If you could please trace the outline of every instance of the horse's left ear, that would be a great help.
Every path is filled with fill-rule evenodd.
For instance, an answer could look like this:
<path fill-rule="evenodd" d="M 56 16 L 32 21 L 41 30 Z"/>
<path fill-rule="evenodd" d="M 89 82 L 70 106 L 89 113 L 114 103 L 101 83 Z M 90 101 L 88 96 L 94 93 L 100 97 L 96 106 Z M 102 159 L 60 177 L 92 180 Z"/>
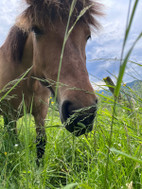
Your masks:
<path fill-rule="evenodd" d="M 27 4 L 31 5 L 36 4 L 37 0 L 25 0 Z M 39 0 L 39 1 L 40 1 L 41 0 Z"/>
<path fill-rule="evenodd" d="M 34 0 L 26 0 L 27 5 L 28 4 L 32 4 L 33 1 L 36 1 Z"/>
<path fill-rule="evenodd" d="M 27 4 L 29 4 L 29 5 L 37 5 L 46 2 L 47 0 L 25 0 Z M 50 0 L 48 0 L 49 2 Z M 51 1 L 52 1 L 52 0 Z"/>
<path fill-rule="evenodd" d="M 16 25 L 21 29 L 26 32 L 29 32 L 31 27 L 31 18 L 30 20 L 29 16 L 26 15 L 26 12 L 25 12 L 16 18 L 16 22 L 15 25 Z"/>

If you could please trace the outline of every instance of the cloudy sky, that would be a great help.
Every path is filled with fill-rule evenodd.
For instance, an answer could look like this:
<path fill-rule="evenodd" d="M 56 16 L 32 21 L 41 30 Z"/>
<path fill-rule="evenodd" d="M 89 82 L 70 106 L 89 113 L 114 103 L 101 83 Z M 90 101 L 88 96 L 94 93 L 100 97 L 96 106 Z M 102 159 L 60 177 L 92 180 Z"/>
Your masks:
<path fill-rule="evenodd" d="M 97 34 L 92 34 L 92 38 L 88 42 L 86 49 L 87 59 L 87 68 L 90 75 L 90 79 L 96 84 L 103 85 L 102 81 L 104 77 L 109 76 L 117 76 L 119 68 L 120 62 L 115 59 L 120 59 L 122 46 L 123 42 L 126 25 L 126 21 L 128 10 L 130 0 L 100 0 L 105 6 L 104 7 L 105 16 L 99 20 L 102 25 L 102 30 L 96 33 Z M 7 35 L 10 28 L 14 23 L 16 16 L 24 9 L 25 5 L 21 0 L 0 0 L 0 46 L 2 45 Z M 125 53 L 127 52 L 135 40 L 142 30 L 142 0 L 139 0 L 139 2 L 129 37 L 126 48 Z M 126 73 L 124 78 L 124 82 L 129 82 L 135 79 L 142 79 L 142 67 L 132 63 L 128 63 Z M 130 58 L 130 60 L 138 63 L 142 65 L 142 38 L 137 44 Z M 135 0 L 131 0 L 132 1 L 131 10 Z"/>

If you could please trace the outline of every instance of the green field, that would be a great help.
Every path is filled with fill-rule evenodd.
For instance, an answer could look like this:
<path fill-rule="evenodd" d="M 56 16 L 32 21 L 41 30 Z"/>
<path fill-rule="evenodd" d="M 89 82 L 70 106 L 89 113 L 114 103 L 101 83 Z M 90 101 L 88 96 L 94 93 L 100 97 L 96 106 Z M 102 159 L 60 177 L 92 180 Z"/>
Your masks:
<path fill-rule="evenodd" d="M 85 189 L 116 188 L 116 189 L 129 187 L 127 186 L 132 184 L 134 188 L 138 189 L 142 188 L 142 99 L 138 98 L 135 98 L 135 103 L 132 110 L 129 108 L 127 103 L 121 102 L 117 104 L 115 117 L 112 119 L 113 106 L 114 108 L 112 97 L 100 97 L 100 99 L 97 116 L 94 125 L 94 130 L 86 136 L 82 136 L 78 138 L 75 137 L 71 134 L 61 125 L 58 112 L 55 113 L 52 125 L 51 126 L 52 106 L 49 110 L 46 122 L 47 143 L 44 157 L 41 161 L 40 167 L 37 167 L 35 162 L 36 158 L 36 147 L 35 138 L 36 136 L 33 118 L 29 114 L 18 121 L 18 139 L 14 139 L 8 135 L 6 130 L 3 125 L 3 121 L 1 116 L 0 123 L 0 188 L 3 189 L 9 188 L 10 189 L 22 188 L 27 189 L 29 188 L 34 189 L 47 188 L 51 189 L 56 188 L 80 188 Z"/>
<path fill-rule="evenodd" d="M 140 87 L 139 92 L 130 90 L 133 97 L 128 103 L 124 94 L 123 99 L 118 101 L 119 94 L 127 64 L 133 49 L 138 40 L 142 37 L 142 32 L 137 38 L 133 45 L 124 57 L 124 51 L 135 13 L 138 0 L 135 0 L 134 6 L 131 14 L 128 20 L 127 27 L 125 34 L 120 65 L 120 69 L 117 80 L 115 91 L 115 98 L 99 94 L 99 102 L 97 114 L 94 124 L 94 128 L 92 132 L 87 135 L 84 135 L 77 138 L 68 132 L 61 123 L 60 120 L 58 111 L 55 111 L 54 116 L 52 112 L 54 105 L 52 102 L 47 116 L 45 125 L 46 127 L 47 141 L 45 154 L 38 167 L 36 164 L 36 142 L 35 124 L 31 115 L 26 115 L 18 120 L 18 138 L 9 135 L 4 125 L 2 117 L 0 117 L 0 189 L 141 189 L 142 187 L 142 96 L 141 98 L 142 90 Z M 67 29 L 64 44 L 61 55 L 60 64 L 61 69 L 63 53 L 68 34 L 72 31 Z M 59 70 L 58 80 L 59 82 L 60 70 Z"/>

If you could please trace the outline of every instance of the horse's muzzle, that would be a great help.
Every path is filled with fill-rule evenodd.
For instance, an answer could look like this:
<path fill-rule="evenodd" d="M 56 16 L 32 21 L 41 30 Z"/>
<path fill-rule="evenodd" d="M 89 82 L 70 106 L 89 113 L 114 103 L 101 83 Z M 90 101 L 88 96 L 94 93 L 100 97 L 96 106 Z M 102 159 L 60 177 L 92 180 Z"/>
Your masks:
<path fill-rule="evenodd" d="M 82 108 L 77 108 L 75 109 L 70 101 L 64 101 L 64 104 L 63 102 L 62 107 L 60 113 L 61 117 L 61 121 L 63 122 L 65 127 L 68 131 L 72 133 L 76 136 L 80 136 L 81 135 L 89 132 L 92 131 L 93 127 L 94 119 L 96 115 L 96 111 L 97 109 L 96 104 L 88 107 Z"/>

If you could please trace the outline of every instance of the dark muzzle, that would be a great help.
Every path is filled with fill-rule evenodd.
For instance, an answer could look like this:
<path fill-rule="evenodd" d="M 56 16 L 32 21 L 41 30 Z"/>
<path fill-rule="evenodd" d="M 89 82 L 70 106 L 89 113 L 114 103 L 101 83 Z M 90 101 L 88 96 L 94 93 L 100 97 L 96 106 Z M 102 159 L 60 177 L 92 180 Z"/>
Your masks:
<path fill-rule="evenodd" d="M 97 111 L 96 105 L 92 105 L 94 106 L 87 107 L 72 111 L 70 111 L 66 108 L 64 106 L 64 109 L 62 113 L 64 114 L 64 119 L 61 119 L 64 124 L 65 128 L 70 132 L 74 134 L 75 136 L 79 136 L 81 135 L 89 132 L 92 131 L 93 127 L 94 119 L 96 115 L 96 109 Z"/>

